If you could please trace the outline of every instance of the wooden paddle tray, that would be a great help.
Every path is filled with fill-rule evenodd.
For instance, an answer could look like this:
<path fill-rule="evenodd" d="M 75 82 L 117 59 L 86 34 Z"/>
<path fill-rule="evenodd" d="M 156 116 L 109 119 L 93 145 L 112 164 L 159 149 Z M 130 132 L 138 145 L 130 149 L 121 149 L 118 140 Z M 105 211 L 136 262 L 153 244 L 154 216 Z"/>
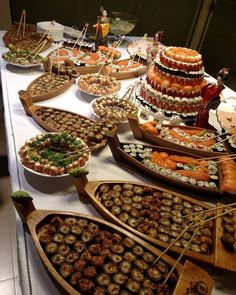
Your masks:
<path fill-rule="evenodd" d="M 42 261 L 50 274 L 68 294 L 75 295 L 80 295 L 79 287 L 75 288 L 69 283 L 71 274 L 65 280 L 59 273 L 62 269 L 59 267 L 55 268 L 52 264 L 44 250 L 38 236 L 40 229 L 54 217 L 59 217 L 63 219 L 69 217 L 82 218 L 99 226 L 99 230 L 103 229 L 120 236 L 123 239 L 128 237 L 132 239 L 136 245 L 151 253 L 156 257 L 160 255 L 161 251 L 150 245 L 134 235 L 116 226 L 101 219 L 91 216 L 77 213 L 60 211 L 39 210 L 35 210 L 34 206 L 31 201 L 28 205 L 22 205 L 15 202 L 14 203 L 18 212 L 22 218 L 22 221 L 27 223 L 30 234 L 31 233 L 34 243 Z M 195 282 L 203 281 L 206 285 L 208 290 L 207 295 L 210 295 L 212 290 L 212 280 L 208 273 L 186 260 L 184 266 L 178 263 L 175 270 L 175 274 L 178 280 L 176 286 L 171 291 L 172 295 L 188 294 L 187 289 Z M 169 270 L 174 264 L 175 260 L 166 255 L 162 257 Z M 96 276 L 101 272 L 101 267 L 96 267 L 97 271 Z M 76 241 L 81 241 L 82 239 L 77 236 Z M 95 276 L 92 280 L 95 285 L 96 280 Z M 82 270 L 79 274 L 82 275 Z M 93 240 L 90 242 L 85 243 L 92 243 Z M 88 261 L 87 265 L 91 263 Z"/>
<path fill-rule="evenodd" d="M 47 100 L 57 96 L 63 93 L 71 87 L 75 81 L 75 78 L 71 77 L 69 78 L 67 83 L 61 87 L 51 91 L 44 94 L 32 94 L 30 90 L 33 85 L 38 84 L 40 80 L 51 74 L 49 74 L 48 72 L 43 74 L 31 82 L 28 86 L 26 90 L 32 98 L 33 102 L 38 102 Z"/>
<path fill-rule="evenodd" d="M 222 180 L 222 176 L 220 170 L 220 165 L 218 165 L 218 179 L 217 183 L 216 188 L 212 188 L 203 186 L 200 186 L 196 184 L 192 184 L 189 182 L 185 182 L 178 180 L 180 179 L 175 178 L 159 173 L 143 164 L 143 163 L 130 155 L 123 150 L 121 146 L 133 144 L 129 143 L 120 142 L 118 137 L 116 131 L 111 132 L 107 132 L 107 140 L 114 158 L 117 161 L 125 161 L 129 165 L 133 167 L 146 175 L 158 180 L 162 180 L 168 183 L 168 184 L 180 186 L 181 188 L 186 189 L 208 193 L 219 195 L 220 193 L 220 188 Z M 200 156 L 190 154 L 185 152 L 173 150 L 168 148 L 161 147 L 155 146 L 143 145 L 142 144 L 143 148 L 147 148 L 152 149 L 152 151 L 162 152 L 166 152 L 167 154 L 190 157 L 196 159 L 200 159 Z"/>
<path fill-rule="evenodd" d="M 58 132 L 62 131 L 60 129 L 53 126 L 44 121 L 41 117 L 37 115 L 37 111 L 45 109 L 50 109 L 50 110 L 55 112 L 57 111 L 62 112 L 66 115 L 63 116 L 69 115 L 70 116 L 76 116 L 82 119 L 87 119 L 85 120 L 90 121 L 91 124 L 94 124 L 100 121 L 95 121 L 91 119 L 73 112 L 68 111 L 66 110 L 55 108 L 49 108 L 45 106 L 38 106 L 33 104 L 32 97 L 25 91 L 19 91 L 19 97 L 26 113 L 27 115 L 32 117 L 35 121 L 37 123 L 41 126 L 44 130 L 52 132 Z M 82 138 L 85 143 L 89 146 L 91 146 L 95 144 L 95 142 L 86 140 L 79 132 L 78 134 L 78 128 L 77 130 L 76 128 L 77 132 L 76 136 Z M 106 140 L 104 136 L 104 139 L 99 143 L 98 148 L 105 146 L 107 141 Z M 65 129 L 64 131 L 71 133 L 74 130 Z"/>
<path fill-rule="evenodd" d="M 192 212 L 196 208 L 200 207 L 204 210 L 211 209 L 213 207 L 203 202 L 201 202 L 190 197 L 160 187 L 147 184 L 127 181 L 115 180 L 93 181 L 89 183 L 86 176 L 77 177 L 72 178 L 74 184 L 78 192 L 79 196 L 83 196 L 88 197 L 91 202 L 98 211 L 109 221 L 130 231 L 141 238 L 164 249 L 168 247 L 171 243 L 164 242 L 157 237 L 154 237 L 142 232 L 138 229 L 130 225 L 127 220 L 126 222 L 122 220 L 116 215 L 112 213 L 112 209 L 104 205 L 106 201 L 102 200 L 100 188 L 102 188 L 102 184 L 111 188 L 116 185 L 122 188 L 124 184 L 139 187 L 141 187 L 150 191 L 149 196 L 156 192 L 161 193 L 159 194 L 167 193 L 172 195 L 172 201 L 176 198 L 183 200 L 181 201 L 192 205 Z M 186 250 L 185 256 L 196 261 L 203 262 L 219 268 L 232 271 L 236 271 L 236 252 L 232 253 L 226 250 L 222 244 L 220 239 L 222 234 L 222 228 L 218 221 L 222 218 L 217 218 L 212 228 L 211 234 L 212 244 L 212 248 L 210 252 L 206 254 L 202 253 L 198 253 L 191 250 Z M 184 248 L 177 246 L 172 246 L 170 251 L 176 253 L 181 253 Z M 159 227 L 162 225 L 158 223 L 157 228 L 157 233 Z M 234 214 L 235 222 L 236 225 L 236 214 Z M 121 208 L 121 213 L 126 211 Z M 159 205 L 160 210 L 163 205 Z M 171 232 L 168 237 L 171 238 Z M 204 239 L 203 234 L 201 239 Z M 176 223 L 172 220 L 173 224 Z M 141 215 L 141 210 L 139 212 Z M 163 206 L 163 208 L 167 206 Z M 166 232 L 167 234 L 168 228 Z M 150 221 L 151 223 L 151 216 Z"/>
<path fill-rule="evenodd" d="M 226 150 L 225 152 L 215 151 L 206 151 L 199 148 L 199 149 L 192 148 L 184 146 L 167 140 L 157 135 L 152 134 L 142 128 L 139 121 L 138 117 L 134 114 L 130 114 L 127 116 L 129 121 L 130 127 L 135 138 L 137 139 L 146 140 L 146 141 L 156 145 L 165 147 L 170 148 L 175 150 L 179 150 L 204 157 L 209 157 L 220 156 L 225 154 L 230 153 L 230 151 L 225 141 L 224 143 L 224 147 Z M 170 129 L 176 128 L 176 127 L 181 129 L 190 130 L 208 131 L 217 135 L 217 133 L 211 130 L 209 130 L 197 127 L 177 125 L 173 125 L 163 124 L 162 127 L 166 127 Z"/>
<path fill-rule="evenodd" d="M 147 67 L 141 63 L 139 64 L 143 66 L 142 67 L 134 70 L 126 71 L 119 71 L 118 69 L 117 73 L 114 69 L 114 71 L 110 71 L 109 68 L 112 65 L 108 64 L 108 65 L 104 67 L 103 72 L 104 75 L 110 74 L 108 75 L 111 76 L 117 79 L 117 80 L 121 80 L 135 78 L 142 75 L 147 71 Z M 131 59 L 123 59 L 125 60 L 120 60 L 113 63 L 115 65 L 120 64 L 118 63 L 124 62 L 129 60 Z"/>

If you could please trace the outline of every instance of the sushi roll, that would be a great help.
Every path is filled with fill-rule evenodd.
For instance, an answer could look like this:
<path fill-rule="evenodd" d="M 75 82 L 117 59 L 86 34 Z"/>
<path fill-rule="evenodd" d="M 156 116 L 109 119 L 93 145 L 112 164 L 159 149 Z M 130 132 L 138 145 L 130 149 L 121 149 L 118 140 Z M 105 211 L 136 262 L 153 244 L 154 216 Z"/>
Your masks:
<path fill-rule="evenodd" d="M 130 292 L 134 293 L 138 293 L 141 287 L 141 284 L 138 282 L 131 279 L 126 283 L 126 287 Z"/>
<path fill-rule="evenodd" d="M 57 266 L 61 265 L 64 261 L 65 260 L 64 256 L 58 253 L 56 254 L 54 254 L 51 260 L 52 264 Z"/>
<path fill-rule="evenodd" d="M 137 257 L 138 256 L 133 253 L 129 251 L 126 251 L 123 256 L 124 259 L 130 262 L 132 262 L 136 260 Z"/>
<path fill-rule="evenodd" d="M 162 281 L 161 280 L 163 275 L 162 274 L 160 270 L 156 267 L 150 267 L 147 271 L 147 276 L 148 274 L 149 278 L 156 282 Z"/>
<path fill-rule="evenodd" d="M 127 260 L 123 260 L 119 265 L 119 270 L 124 274 L 129 274 L 131 272 L 132 266 L 131 262 Z"/>
<path fill-rule="evenodd" d="M 144 278 L 144 276 L 142 272 L 137 268 L 132 268 L 131 273 L 131 277 L 134 281 L 138 282 L 142 282 Z"/>
<path fill-rule="evenodd" d="M 64 242 L 69 245 L 71 245 L 76 241 L 77 237 L 76 236 L 72 234 L 69 234 L 64 237 Z"/>
<path fill-rule="evenodd" d="M 45 247 L 45 250 L 46 254 L 52 254 L 56 253 L 58 249 L 58 245 L 57 243 L 52 241 L 53 242 L 48 242 Z"/>
<path fill-rule="evenodd" d="M 70 263 L 64 262 L 66 263 L 62 263 L 60 267 L 60 275 L 64 278 L 66 278 L 70 276 L 73 272 L 73 267 Z"/>

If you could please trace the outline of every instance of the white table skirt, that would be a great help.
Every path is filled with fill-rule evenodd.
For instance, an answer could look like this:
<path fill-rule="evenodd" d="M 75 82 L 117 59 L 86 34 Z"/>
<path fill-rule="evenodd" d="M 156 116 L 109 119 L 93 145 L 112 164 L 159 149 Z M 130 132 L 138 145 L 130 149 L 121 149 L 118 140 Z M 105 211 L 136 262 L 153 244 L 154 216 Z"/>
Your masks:
<path fill-rule="evenodd" d="M 29 138 L 43 131 L 43 129 L 30 117 L 26 115 L 19 99 L 18 90 L 25 90 L 29 83 L 42 73 L 39 69 L 32 69 L 24 70 L 8 65 L 1 59 L 1 73 L 3 97 L 5 113 L 5 124 L 9 156 L 9 167 L 11 179 L 12 190 L 24 190 L 30 193 L 33 197 L 36 208 L 42 209 L 65 210 L 84 213 L 96 216 L 100 215 L 87 200 L 80 198 L 77 193 L 69 178 L 51 179 L 44 177 L 34 175 L 24 170 L 17 160 L 17 151 L 22 144 Z M 51 294 L 55 295 L 66 294 L 51 278 L 48 274 L 37 253 L 31 238 L 28 234 L 24 235 L 22 224 L 17 215 L 16 217 L 18 236 L 18 247 L 19 267 L 21 280 L 22 294 L 46 295 Z M 88 167 L 89 173 L 88 177 L 90 180 L 111 179 L 118 179 L 150 182 L 158 184 L 157 182 L 142 176 L 126 166 L 122 163 L 116 163 L 113 159 L 109 147 L 105 147 L 97 156 L 92 156 Z M 70 111 L 77 112 L 82 115 L 91 116 L 90 103 L 93 100 L 88 96 L 81 93 L 77 86 L 73 85 L 71 88 L 61 95 L 37 104 L 65 109 Z M 231 294 L 236 294 L 236 274 L 215 271 L 212 268 L 208 270 L 214 277 L 214 295 Z M 132 134 L 128 131 L 118 135 L 123 139 L 133 140 Z M 133 80 L 127 80 L 122 82 L 121 94 L 127 87 Z M 123 49 L 123 57 L 127 56 L 127 50 Z M 1 52 L 5 51 L 5 47 L 1 46 Z M 212 200 L 202 197 L 207 201 L 212 201 Z M 163 184 L 161 185 L 167 188 L 167 185 Z"/>

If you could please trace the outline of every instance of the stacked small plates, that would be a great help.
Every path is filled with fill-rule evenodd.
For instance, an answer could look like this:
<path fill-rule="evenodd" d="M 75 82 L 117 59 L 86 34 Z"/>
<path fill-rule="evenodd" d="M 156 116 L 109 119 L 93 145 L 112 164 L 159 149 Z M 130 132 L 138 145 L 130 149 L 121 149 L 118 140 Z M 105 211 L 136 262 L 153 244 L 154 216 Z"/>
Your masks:
<path fill-rule="evenodd" d="M 48 33 L 52 38 L 55 41 L 59 41 L 63 40 L 64 26 L 60 24 L 55 22 L 46 21 L 44 22 L 38 22 L 37 25 L 37 32 L 44 34 L 44 33 L 48 31 Z"/>

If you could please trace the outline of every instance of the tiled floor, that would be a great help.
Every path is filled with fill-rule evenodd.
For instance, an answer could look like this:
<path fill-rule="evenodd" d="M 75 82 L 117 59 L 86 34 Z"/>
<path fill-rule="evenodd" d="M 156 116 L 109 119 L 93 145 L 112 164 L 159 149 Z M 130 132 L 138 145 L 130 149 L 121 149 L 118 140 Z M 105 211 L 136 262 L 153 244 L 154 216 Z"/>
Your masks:
<path fill-rule="evenodd" d="M 10 179 L 8 174 L 7 165 L 7 154 L 5 141 L 4 126 L 3 114 L 3 110 L 1 107 L 0 112 L 0 238 L 0 295 L 13 295 L 17 294 L 15 287 L 16 276 L 18 275 L 13 257 L 13 253 L 12 251 L 13 247 L 16 247 L 16 230 L 14 213 L 13 206 L 10 200 Z"/>

